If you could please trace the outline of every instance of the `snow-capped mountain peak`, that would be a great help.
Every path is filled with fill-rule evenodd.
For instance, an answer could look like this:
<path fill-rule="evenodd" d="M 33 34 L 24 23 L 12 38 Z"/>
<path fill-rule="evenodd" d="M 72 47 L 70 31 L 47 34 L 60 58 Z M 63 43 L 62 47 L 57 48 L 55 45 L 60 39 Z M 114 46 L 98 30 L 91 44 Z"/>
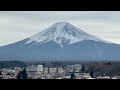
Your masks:
<path fill-rule="evenodd" d="M 81 30 L 70 24 L 66 22 L 58 22 L 54 24 L 45 30 L 29 38 L 30 39 L 26 44 L 33 42 L 36 42 L 33 44 L 40 43 L 38 44 L 45 43 L 51 41 L 53 41 L 57 43 L 58 43 L 62 48 L 64 43 L 71 44 L 85 40 L 91 40 L 98 41 L 107 42 L 103 40 L 87 33 Z"/>
<path fill-rule="evenodd" d="M 118 61 L 120 60 L 120 44 L 117 44 L 106 41 L 98 38 L 85 32 L 70 24 L 66 22 L 59 22 L 54 24 L 45 30 L 29 38 L 7 45 L 0 47 L 0 60 L 8 60 L 6 61 L 13 60 L 32 61 L 32 62 L 39 61 L 80 61 L 105 61 L 109 61 L 113 60 Z"/>

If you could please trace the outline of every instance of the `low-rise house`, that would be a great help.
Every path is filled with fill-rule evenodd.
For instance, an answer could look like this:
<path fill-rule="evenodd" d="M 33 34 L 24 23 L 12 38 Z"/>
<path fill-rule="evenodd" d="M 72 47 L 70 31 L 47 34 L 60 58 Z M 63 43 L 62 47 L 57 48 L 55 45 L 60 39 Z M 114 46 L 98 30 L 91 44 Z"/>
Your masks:
<path fill-rule="evenodd" d="M 72 70 L 74 71 L 70 73 L 73 73 L 70 75 L 74 74 L 75 78 L 78 79 L 82 79 L 91 78 L 90 73 L 85 73 L 79 70 L 80 69 L 74 69 L 76 70 Z"/>
<path fill-rule="evenodd" d="M 113 79 L 119 79 L 115 77 L 112 77 L 114 78 L 110 78 Z"/>
<path fill-rule="evenodd" d="M 120 79 L 120 76 L 113 76 L 112 79 L 116 79 L 114 78 L 119 79 Z"/>
<path fill-rule="evenodd" d="M 76 78 L 81 79 L 91 78 L 90 73 L 84 73 L 78 72 L 74 72 L 74 76 L 75 74 Z"/>
<path fill-rule="evenodd" d="M 100 77 L 96 77 L 96 79 L 110 79 L 110 76 L 98 76 Z"/>

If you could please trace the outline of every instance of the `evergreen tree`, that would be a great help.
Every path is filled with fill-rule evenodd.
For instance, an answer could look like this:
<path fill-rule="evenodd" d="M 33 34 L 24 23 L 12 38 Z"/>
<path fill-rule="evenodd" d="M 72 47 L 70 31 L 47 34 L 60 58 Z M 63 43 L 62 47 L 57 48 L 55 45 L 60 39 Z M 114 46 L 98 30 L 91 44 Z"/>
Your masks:
<path fill-rule="evenodd" d="M 57 66 L 56 71 L 58 74 L 58 68 Z"/>
<path fill-rule="evenodd" d="M 22 71 L 20 71 L 17 75 L 17 79 L 22 79 Z"/>
<path fill-rule="evenodd" d="M 75 79 L 76 77 L 73 72 L 71 75 L 71 79 Z"/>
<path fill-rule="evenodd" d="M 2 71 L 0 71 L 0 75 L 2 75 Z"/>
<path fill-rule="evenodd" d="M 48 66 L 48 73 L 50 73 L 50 68 Z"/>
<path fill-rule="evenodd" d="M 90 73 L 90 75 L 93 79 L 94 76 L 93 75 L 94 73 L 93 68 Z"/>
<path fill-rule="evenodd" d="M 42 63 L 43 67 L 43 75 L 44 73 L 45 63 Z"/>
<path fill-rule="evenodd" d="M 112 65 L 112 63 L 110 62 L 107 64 Z"/>
<path fill-rule="evenodd" d="M 85 65 L 83 63 L 81 70 L 82 72 L 86 72 Z"/>
<path fill-rule="evenodd" d="M 23 69 L 22 73 L 22 77 L 23 79 L 27 79 L 28 77 L 26 69 Z"/>

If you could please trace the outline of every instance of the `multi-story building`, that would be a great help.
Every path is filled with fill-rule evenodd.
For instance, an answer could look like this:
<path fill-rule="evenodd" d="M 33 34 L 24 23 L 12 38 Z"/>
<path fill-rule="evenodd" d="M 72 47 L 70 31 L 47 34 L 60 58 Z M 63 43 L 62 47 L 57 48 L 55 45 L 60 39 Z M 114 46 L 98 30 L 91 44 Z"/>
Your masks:
<path fill-rule="evenodd" d="M 28 74 L 34 75 L 38 74 L 42 74 L 43 72 L 43 66 L 41 65 L 31 65 L 33 66 L 29 66 L 25 69 L 27 69 Z"/>

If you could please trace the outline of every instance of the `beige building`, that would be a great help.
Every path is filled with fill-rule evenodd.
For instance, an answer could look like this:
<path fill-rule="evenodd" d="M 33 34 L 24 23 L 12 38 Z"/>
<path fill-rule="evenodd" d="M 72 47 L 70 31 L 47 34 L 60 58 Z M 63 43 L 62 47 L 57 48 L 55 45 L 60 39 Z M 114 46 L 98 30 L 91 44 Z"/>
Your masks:
<path fill-rule="evenodd" d="M 64 72 L 62 68 L 58 68 L 58 71 L 57 68 L 51 68 L 47 69 L 49 68 L 44 68 L 44 74 L 49 74 L 47 73 L 51 74 L 58 73 L 63 73 Z"/>

